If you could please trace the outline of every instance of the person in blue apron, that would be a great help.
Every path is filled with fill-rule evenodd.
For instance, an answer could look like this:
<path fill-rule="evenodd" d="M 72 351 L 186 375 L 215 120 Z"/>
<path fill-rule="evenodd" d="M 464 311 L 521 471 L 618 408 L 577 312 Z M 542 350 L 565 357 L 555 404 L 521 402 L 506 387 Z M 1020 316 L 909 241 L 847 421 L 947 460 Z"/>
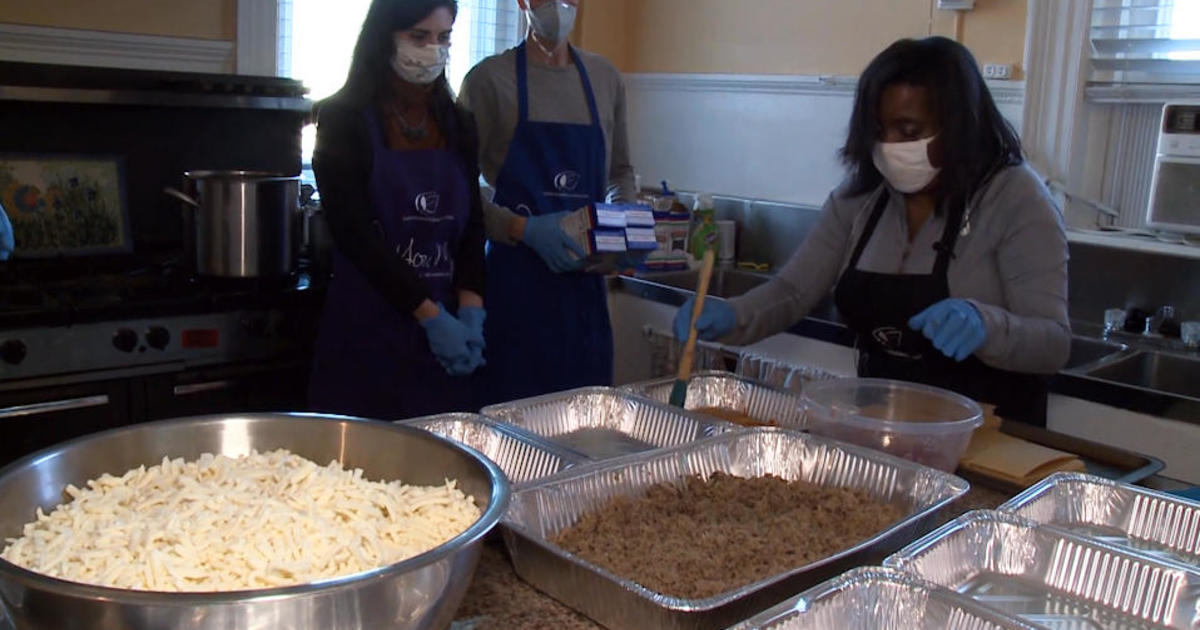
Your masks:
<path fill-rule="evenodd" d="M 470 116 L 456 106 L 444 74 L 456 5 L 452 0 L 373 0 L 363 24 L 345 87 L 319 106 L 317 142 L 312 164 L 335 245 L 334 266 L 319 331 L 309 389 L 310 407 L 315 410 L 390 420 L 472 409 L 471 373 L 484 364 L 484 232 L 478 184 L 477 141 Z"/>
<path fill-rule="evenodd" d="M 1047 380 L 1068 361 L 1071 336 L 1067 310 L 1067 244 L 1063 220 L 1041 180 L 1023 160 L 1017 134 L 999 112 L 971 54 L 962 45 L 943 37 L 898 41 L 877 56 L 861 75 L 842 157 L 849 171 L 846 181 L 828 197 L 817 225 L 773 280 L 737 299 L 707 301 L 697 325 L 700 338 L 742 345 L 785 330 L 803 318 L 831 289 L 841 320 L 855 333 L 859 375 L 913 381 L 950 389 L 995 406 L 998 416 L 1043 426 L 1046 422 Z M 691 301 L 676 315 L 676 336 L 686 335 Z"/>
<path fill-rule="evenodd" d="M 483 205 L 489 240 L 487 259 L 489 317 L 484 328 L 488 346 L 487 365 L 479 373 L 477 402 L 480 406 L 583 386 L 611 384 L 613 369 L 613 341 L 603 277 L 581 273 L 583 250 L 558 225 L 564 214 L 598 201 L 637 198 L 625 129 L 624 93 L 619 73 L 603 58 L 569 46 L 567 40 L 576 16 L 577 0 L 520 0 L 530 25 L 530 34 L 520 46 L 482 61 L 465 78 L 459 101 L 473 113 L 479 130 L 482 172 L 495 194 Z"/>

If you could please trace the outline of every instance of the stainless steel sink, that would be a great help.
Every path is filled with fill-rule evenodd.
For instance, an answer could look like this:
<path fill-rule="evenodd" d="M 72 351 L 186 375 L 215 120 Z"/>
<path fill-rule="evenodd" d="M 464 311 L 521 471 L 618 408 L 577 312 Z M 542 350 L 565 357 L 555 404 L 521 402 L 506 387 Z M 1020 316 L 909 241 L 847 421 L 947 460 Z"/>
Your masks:
<path fill-rule="evenodd" d="M 1093 378 L 1164 392 L 1200 400 L 1200 359 L 1193 358 L 1152 351 L 1138 351 L 1128 356 L 1104 363 L 1086 371 L 1086 375 Z"/>
<path fill-rule="evenodd" d="M 770 275 L 734 269 L 715 269 L 710 281 L 709 294 L 720 298 L 730 298 L 739 296 L 768 281 Z M 699 271 L 678 271 L 647 274 L 640 277 L 641 280 L 693 292 L 697 291 Z"/>
<path fill-rule="evenodd" d="M 1068 361 L 1064 369 L 1072 370 L 1088 366 L 1110 356 L 1126 350 L 1129 347 L 1122 343 L 1079 337 L 1073 337 Z"/>

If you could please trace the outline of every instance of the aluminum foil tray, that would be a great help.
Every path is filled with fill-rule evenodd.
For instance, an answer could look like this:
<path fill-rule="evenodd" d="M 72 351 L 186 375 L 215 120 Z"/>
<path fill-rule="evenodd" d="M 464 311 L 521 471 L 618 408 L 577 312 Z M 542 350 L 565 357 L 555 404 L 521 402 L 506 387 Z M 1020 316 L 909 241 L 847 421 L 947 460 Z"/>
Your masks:
<path fill-rule="evenodd" d="M 480 412 L 485 416 L 523 431 L 531 433 L 594 460 L 608 459 L 634 453 L 689 443 L 699 439 L 733 430 L 735 425 L 702 416 L 611 388 L 601 387 L 587 387 L 486 407 Z"/>
<path fill-rule="evenodd" d="M 517 574 L 530 584 L 611 629 L 722 629 L 821 581 L 856 566 L 878 562 L 888 553 L 928 530 L 939 509 L 967 492 L 968 484 L 960 478 L 878 452 L 790 430 L 763 428 L 736 431 L 684 446 L 593 464 L 563 473 L 515 492 L 501 528 Z M 654 592 L 565 551 L 549 542 L 563 529 L 616 496 L 638 496 L 652 485 L 720 471 L 745 478 L 767 474 L 833 487 L 862 489 L 880 500 L 903 506 L 907 515 L 876 536 L 825 559 L 710 598 L 682 599 Z"/>
<path fill-rule="evenodd" d="M 839 378 L 839 375 L 812 366 L 787 362 L 781 359 L 743 350 L 739 355 L 736 371 L 741 376 L 785 390 L 800 394 L 807 383 L 816 380 L 827 380 Z"/>
<path fill-rule="evenodd" d="M 798 394 L 763 384 L 754 380 L 726 372 L 708 371 L 695 374 L 689 379 L 685 408 L 719 407 L 743 413 L 757 420 L 764 421 L 774 420 L 778 425 L 791 428 L 803 428 L 802 399 Z M 621 386 L 621 390 L 655 400 L 662 403 L 668 403 L 675 380 L 674 376 Z"/>
<path fill-rule="evenodd" d="M 476 414 L 462 413 L 452 413 L 405 420 L 398 423 L 419 427 L 468 446 L 480 452 L 497 464 L 515 487 L 549 476 L 585 461 L 581 456 L 531 436 L 512 433 Z"/>
<path fill-rule="evenodd" d="M 985 630 L 1036 630 L 1042 627 L 1004 615 L 969 598 L 906 573 L 882 567 L 864 567 L 836 577 L 735 626 L 729 630 L 867 630 L 890 629 Z"/>
<path fill-rule="evenodd" d="M 676 340 L 672 331 L 663 331 L 647 325 L 642 328 L 643 335 L 649 347 L 651 360 L 649 373 L 654 377 L 661 377 L 676 374 L 683 350 L 684 344 Z M 693 365 L 695 370 L 724 370 L 727 364 L 726 358 L 727 354 L 732 357 L 734 353 L 721 344 L 713 342 L 697 341 L 694 352 Z"/>
<path fill-rule="evenodd" d="M 1038 522 L 1069 530 L 1080 535 L 1170 561 L 1182 562 L 1200 570 L 1200 503 L 1090 475 L 1075 473 L 1056 473 L 1000 506 L 999 510 L 1011 512 Z"/>
<path fill-rule="evenodd" d="M 885 563 L 965 594 L 1002 612 L 1052 629 L 1195 629 L 1200 623 L 1200 573 L 1182 564 L 1165 562 L 1078 536 L 1004 512 L 978 511 L 966 514 L 890 557 Z"/>

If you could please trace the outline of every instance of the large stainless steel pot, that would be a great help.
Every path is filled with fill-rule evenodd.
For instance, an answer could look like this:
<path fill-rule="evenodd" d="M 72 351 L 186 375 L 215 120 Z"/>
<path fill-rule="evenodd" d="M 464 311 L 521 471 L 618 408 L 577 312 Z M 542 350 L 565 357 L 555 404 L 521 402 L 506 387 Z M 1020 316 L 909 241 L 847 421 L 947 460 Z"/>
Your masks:
<path fill-rule="evenodd" d="M 299 200 L 299 178 L 264 172 L 231 171 L 189 171 L 184 173 L 183 192 L 168 187 L 165 192 L 182 200 L 192 211 L 185 214 L 185 247 L 194 258 L 197 272 L 206 275 L 237 278 L 283 275 L 293 271 L 298 246 Z"/>
<path fill-rule="evenodd" d="M 194 459 L 206 452 L 232 455 L 283 447 L 322 464 L 337 458 L 348 467 L 363 468 L 366 477 L 426 485 L 442 484 L 448 477 L 475 500 L 484 514 L 467 531 L 429 552 L 382 569 L 310 585 L 225 593 L 152 593 L 85 585 L 44 576 L 0 559 L 0 598 L 18 628 L 36 630 L 83 628 L 98 630 L 258 630 L 277 629 L 354 630 L 443 628 L 448 625 L 468 585 L 478 559 L 480 541 L 501 516 L 509 500 L 509 485 L 498 467 L 476 451 L 413 427 L 343 417 L 282 414 L 248 414 L 235 416 L 207 416 L 149 423 L 86 436 L 29 456 L 0 471 L 0 540 L 21 535 L 22 523 L 33 519 L 37 506 L 48 511 L 63 500 L 63 488 L 108 473 L 119 474 L 137 466 L 158 464 L 164 456 Z"/>

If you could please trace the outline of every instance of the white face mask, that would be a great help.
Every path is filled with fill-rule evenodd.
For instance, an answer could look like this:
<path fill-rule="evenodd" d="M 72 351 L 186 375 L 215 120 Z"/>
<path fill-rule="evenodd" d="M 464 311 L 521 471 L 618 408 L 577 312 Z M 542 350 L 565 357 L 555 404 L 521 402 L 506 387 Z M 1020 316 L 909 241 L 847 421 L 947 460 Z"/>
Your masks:
<path fill-rule="evenodd" d="M 423 85 L 431 83 L 442 74 L 449 58 L 449 46 L 437 45 L 418 46 L 402 34 L 397 34 L 394 39 L 396 51 L 392 59 L 392 67 L 399 77 L 406 82 Z"/>
<path fill-rule="evenodd" d="M 873 153 L 873 162 L 876 167 L 893 188 L 902 193 L 913 193 L 925 189 L 941 170 L 931 164 L 928 157 L 928 146 L 936 136 L 909 142 L 876 142 Z"/>
<path fill-rule="evenodd" d="M 556 0 L 544 4 L 536 8 L 526 10 L 526 17 L 533 31 L 539 39 L 556 46 L 565 41 L 574 28 L 578 8 L 568 3 Z"/>

